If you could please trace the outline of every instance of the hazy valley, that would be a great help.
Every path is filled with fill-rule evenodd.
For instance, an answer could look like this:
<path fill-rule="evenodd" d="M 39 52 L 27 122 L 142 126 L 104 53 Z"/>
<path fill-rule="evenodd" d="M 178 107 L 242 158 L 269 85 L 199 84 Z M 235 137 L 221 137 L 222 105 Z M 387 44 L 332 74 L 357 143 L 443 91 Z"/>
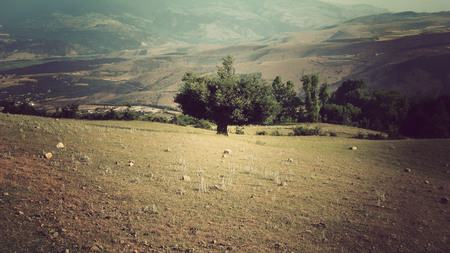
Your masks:
<path fill-rule="evenodd" d="M 329 83 L 337 85 L 345 78 L 361 78 L 372 88 L 380 88 L 399 91 L 408 96 L 436 96 L 450 93 L 449 76 L 445 68 L 450 61 L 450 13 L 421 14 L 417 13 L 381 14 L 360 17 L 356 14 L 368 14 L 384 11 L 366 6 L 333 6 L 316 1 L 306 7 L 302 5 L 285 12 L 291 2 L 285 1 L 276 7 L 270 7 L 270 0 L 259 5 L 246 2 L 237 4 L 237 11 L 231 12 L 232 4 L 221 4 L 213 3 L 202 5 L 213 13 L 222 12 L 227 17 L 216 17 L 193 3 L 180 6 L 170 1 L 166 1 L 145 15 L 130 7 L 120 14 L 107 9 L 78 10 L 78 17 L 74 10 L 68 11 L 63 8 L 42 8 L 49 12 L 48 18 L 33 25 L 31 19 L 40 16 L 36 13 L 15 26 L 2 19 L 0 29 L 1 50 L 0 71 L 2 78 L 0 85 L 0 99 L 26 100 L 47 105 L 63 105 L 69 103 L 92 104 L 122 104 L 125 100 L 136 104 L 174 106 L 173 96 L 180 88 L 182 75 L 186 72 L 211 73 L 215 71 L 221 57 L 232 54 L 236 59 L 236 71 L 241 74 L 258 73 L 269 81 L 280 75 L 286 80 L 292 80 L 300 87 L 299 77 L 305 73 L 319 72 Z M 170 12 L 167 19 L 174 22 L 182 16 L 185 24 L 172 25 L 170 34 L 163 35 L 168 27 L 153 24 L 158 21 L 157 8 Z M 231 35 L 225 28 L 216 26 L 209 30 L 203 24 L 215 24 L 212 20 L 232 22 L 227 25 L 237 32 L 242 30 L 238 25 L 252 31 L 237 35 L 236 40 L 229 36 L 221 37 L 214 34 Z M 250 26 L 241 19 L 252 19 L 251 23 L 259 23 L 259 28 Z M 152 23 L 143 17 L 154 17 Z M 187 13 L 179 14 L 183 7 Z M 267 9 L 273 10 L 269 16 Z M 195 25 L 188 20 L 196 20 Z"/>
<path fill-rule="evenodd" d="M 11 25 L 12 19 L 2 18 L 0 39 L 3 43 L 0 53 L 0 74 L 2 78 L 0 85 L 0 99 L 26 100 L 48 105 L 63 105 L 69 103 L 92 104 L 122 104 L 124 100 L 136 104 L 174 106 L 173 97 L 181 85 L 181 76 L 186 72 L 212 73 L 222 57 L 230 54 L 236 57 L 236 71 L 243 74 L 259 73 L 269 81 L 279 75 L 288 80 L 292 80 L 300 87 L 299 77 L 305 73 L 319 72 L 330 83 L 337 85 L 345 78 L 360 78 L 366 81 L 369 87 L 396 90 L 408 96 L 436 96 L 450 93 L 449 78 L 445 66 L 449 63 L 450 17 L 449 13 L 423 14 L 412 13 L 380 14 L 358 18 L 356 14 L 384 11 L 366 6 L 341 7 L 328 5 L 314 0 L 306 6 L 301 4 L 287 12 L 290 1 L 285 1 L 276 7 L 268 8 L 270 0 L 252 9 L 250 3 L 238 3 L 238 11 L 232 12 L 233 4 L 222 4 L 212 3 L 201 5 L 194 4 L 178 5 L 174 2 L 156 2 L 150 12 L 144 15 L 131 5 L 121 13 L 129 18 L 125 19 L 112 10 L 115 4 L 120 6 L 120 1 L 109 5 L 112 9 L 93 7 L 92 12 L 77 9 L 68 11 L 73 6 L 63 1 L 61 5 L 37 4 L 45 13 L 35 13 L 21 22 Z M 246 35 L 240 34 L 236 40 L 231 37 L 218 37 L 214 33 L 228 34 L 224 27 L 216 27 L 210 31 L 198 31 L 200 27 L 227 19 L 235 31 L 240 31 L 237 25 L 253 30 Z M 171 29 L 153 23 L 162 22 L 155 10 L 170 12 L 166 20 L 176 22 L 183 7 L 187 12 L 182 14 L 185 20 L 196 20 L 196 24 L 172 25 Z M 212 16 L 198 6 L 222 13 L 227 17 Z M 252 24 L 259 23 L 259 28 L 248 26 L 241 20 L 245 17 Z M 31 20 L 47 13 L 48 17 L 35 24 Z M 116 43 L 122 39 L 126 39 L 119 47 Z M 271 24 L 255 22 L 259 19 Z M 171 35 L 162 35 L 170 29 Z M 142 37 L 151 34 L 151 39 Z M 271 16 L 266 9 L 273 10 Z M 10 8 L 19 7 L 11 4 Z M 152 17 L 153 21 L 144 19 Z"/>

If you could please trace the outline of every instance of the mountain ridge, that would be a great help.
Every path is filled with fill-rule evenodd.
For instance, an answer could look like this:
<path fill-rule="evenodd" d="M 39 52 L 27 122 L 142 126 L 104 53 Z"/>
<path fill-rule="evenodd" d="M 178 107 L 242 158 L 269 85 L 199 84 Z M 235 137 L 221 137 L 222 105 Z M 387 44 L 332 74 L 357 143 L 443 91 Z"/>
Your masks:
<path fill-rule="evenodd" d="M 65 0 L 20 0 L 4 4 L 0 11 L 0 23 L 3 27 L 0 31 L 19 43 L 6 43 L 20 51 L 30 51 L 27 41 L 40 41 L 45 46 L 56 42 L 67 44 L 68 50 L 61 50 L 55 54 L 65 56 L 66 51 L 81 54 L 109 53 L 117 50 L 136 49 L 143 46 L 158 47 L 165 45 L 204 44 L 228 45 L 248 41 L 253 41 L 284 32 L 295 32 L 316 29 L 342 22 L 363 15 L 380 13 L 386 10 L 368 6 L 339 6 L 315 0 L 295 1 L 297 0 L 263 1 L 250 0 L 244 1 L 173 1 L 150 1 L 138 0 L 127 2 L 116 0 L 103 0 L 91 1 L 81 0 L 76 2 Z M 43 54 L 51 55 L 56 53 L 50 50 L 42 50 Z"/>
<path fill-rule="evenodd" d="M 33 66 L 32 61 L 0 62 L 0 66 L 15 66 L 0 72 L 0 75 L 22 73 L 21 76 L 0 80 L 0 99 L 27 100 L 59 106 L 69 101 L 84 104 L 120 104 L 124 101 L 130 101 L 134 104 L 166 106 L 174 106 L 173 97 L 179 90 L 183 74 L 189 71 L 201 74 L 214 74 L 222 56 L 234 55 L 236 72 L 244 74 L 257 73 L 269 82 L 279 75 L 285 80 L 295 81 L 297 91 L 301 91 L 300 76 L 305 73 L 321 73 L 323 79 L 328 81 L 335 88 L 345 79 L 354 78 L 363 79 L 370 88 L 379 88 L 396 91 L 408 96 L 437 96 L 450 93 L 450 77 L 442 67 L 450 65 L 450 12 L 428 14 L 381 14 L 377 17 L 369 16 L 367 20 L 374 20 L 365 25 L 356 20 L 312 31 L 283 33 L 255 41 L 228 45 L 195 44 L 167 45 L 160 47 L 143 46 L 133 50 L 122 50 L 104 54 L 68 57 L 55 57 L 42 61 L 67 61 L 65 66 L 70 65 L 70 59 L 82 61 L 76 62 L 81 68 L 47 71 L 47 65 L 37 65 L 37 69 L 42 68 L 42 74 L 18 72 L 24 70 L 16 67 L 21 64 Z M 91 64 L 101 58 L 112 59 L 111 62 Z M 387 23 L 385 19 L 396 19 L 396 21 Z"/>

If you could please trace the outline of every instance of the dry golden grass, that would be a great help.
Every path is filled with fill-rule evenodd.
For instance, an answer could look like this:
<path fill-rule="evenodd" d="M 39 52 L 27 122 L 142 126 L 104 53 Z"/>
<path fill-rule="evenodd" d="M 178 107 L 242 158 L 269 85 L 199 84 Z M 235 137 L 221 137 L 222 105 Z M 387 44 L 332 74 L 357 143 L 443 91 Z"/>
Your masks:
<path fill-rule="evenodd" d="M 146 122 L 131 122 L 58 120 L 0 114 L 0 193 L 1 215 L 0 252 L 61 252 L 68 248 L 72 252 L 89 251 L 122 252 L 166 252 L 170 251 L 221 252 L 229 251 L 242 252 L 391 252 L 395 251 L 416 252 L 430 251 L 445 252 L 449 250 L 449 204 L 439 203 L 442 198 L 449 196 L 450 182 L 448 172 L 450 140 L 421 140 L 375 141 L 353 139 L 347 137 L 362 130 L 338 126 L 322 125 L 323 129 L 331 129 L 339 133 L 337 137 L 322 137 L 254 136 L 255 132 L 264 130 L 269 133 L 275 128 L 288 132 L 288 127 L 245 127 L 246 135 L 217 136 L 213 131 Z M 48 151 L 54 155 L 49 161 L 40 157 Z M 58 141 L 64 142 L 65 149 L 56 149 Z M 232 154 L 223 155 L 224 149 L 230 149 Z M 358 150 L 349 150 L 349 146 L 356 146 Z"/>

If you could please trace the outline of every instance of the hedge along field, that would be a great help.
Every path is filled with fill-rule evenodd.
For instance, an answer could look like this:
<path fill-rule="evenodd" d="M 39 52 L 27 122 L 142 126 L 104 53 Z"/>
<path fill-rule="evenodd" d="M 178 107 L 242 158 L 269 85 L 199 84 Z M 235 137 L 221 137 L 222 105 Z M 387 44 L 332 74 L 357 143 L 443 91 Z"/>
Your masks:
<path fill-rule="evenodd" d="M 209 252 L 213 251 L 266 252 L 287 251 L 301 252 L 372 251 L 376 252 L 409 251 L 424 251 L 445 252 L 449 250 L 448 235 L 450 176 L 449 167 L 450 139 L 377 141 L 349 138 L 354 134 L 365 130 L 322 124 L 323 129 L 336 131 L 338 136 L 289 136 L 255 135 L 260 131 L 272 132 L 274 127 L 246 127 L 244 135 L 219 136 L 212 131 L 166 124 L 135 121 L 86 121 L 0 114 L 0 195 L 1 212 L 0 252 L 62 252 L 67 249 L 71 252 L 87 251 L 100 252 L 161 252 L 168 251 Z M 280 132 L 286 133 L 291 130 L 280 125 Z M 43 158 L 46 153 L 52 153 L 52 159 Z M 64 148 L 55 147 L 60 142 L 64 143 Z"/>

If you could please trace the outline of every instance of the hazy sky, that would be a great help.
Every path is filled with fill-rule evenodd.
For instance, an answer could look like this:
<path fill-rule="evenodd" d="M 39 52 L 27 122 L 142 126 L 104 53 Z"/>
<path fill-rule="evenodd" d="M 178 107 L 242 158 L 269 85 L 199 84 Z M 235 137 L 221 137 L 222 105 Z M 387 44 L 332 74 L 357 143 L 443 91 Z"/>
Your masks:
<path fill-rule="evenodd" d="M 372 5 L 378 7 L 386 8 L 393 12 L 409 11 L 424 12 L 429 12 L 450 11 L 450 0 L 321 0 L 323 1 L 346 4 L 364 3 Z"/>

